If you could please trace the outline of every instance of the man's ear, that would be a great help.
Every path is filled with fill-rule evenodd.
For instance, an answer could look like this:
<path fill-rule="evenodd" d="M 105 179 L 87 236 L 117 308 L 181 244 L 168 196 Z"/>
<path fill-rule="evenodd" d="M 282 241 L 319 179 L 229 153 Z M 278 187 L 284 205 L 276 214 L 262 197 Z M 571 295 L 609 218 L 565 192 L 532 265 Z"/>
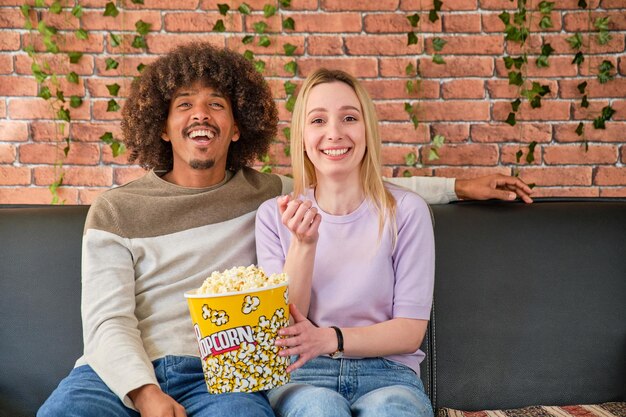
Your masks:
<path fill-rule="evenodd" d="M 171 141 L 165 129 L 166 128 L 164 128 L 161 134 L 161 137 L 164 141 L 169 142 Z"/>
<path fill-rule="evenodd" d="M 231 140 L 231 141 L 235 142 L 240 139 L 240 134 L 239 129 L 236 123 L 235 123 L 233 127 L 233 134 Z"/>

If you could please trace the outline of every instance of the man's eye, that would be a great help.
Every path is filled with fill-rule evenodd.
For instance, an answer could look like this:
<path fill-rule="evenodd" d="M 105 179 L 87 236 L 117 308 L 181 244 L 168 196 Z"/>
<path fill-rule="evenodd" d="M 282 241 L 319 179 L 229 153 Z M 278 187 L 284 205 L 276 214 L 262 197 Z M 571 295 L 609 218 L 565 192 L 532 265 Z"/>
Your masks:
<path fill-rule="evenodd" d="M 185 102 L 183 102 L 179 104 L 178 103 L 177 107 L 182 108 L 190 107 L 191 105 L 192 104 Z"/>
<path fill-rule="evenodd" d="M 214 108 L 218 108 L 220 109 L 224 108 L 224 105 L 221 103 L 217 103 L 218 102 L 214 103 L 211 103 L 210 106 Z"/>

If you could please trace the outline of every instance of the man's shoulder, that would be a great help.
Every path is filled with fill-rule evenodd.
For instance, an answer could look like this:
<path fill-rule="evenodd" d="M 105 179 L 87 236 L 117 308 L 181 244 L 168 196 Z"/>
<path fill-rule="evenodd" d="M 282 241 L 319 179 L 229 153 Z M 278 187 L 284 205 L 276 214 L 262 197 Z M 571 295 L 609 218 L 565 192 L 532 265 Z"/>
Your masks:
<path fill-rule="evenodd" d="M 245 167 L 239 172 L 246 182 L 258 189 L 269 187 L 279 194 L 284 194 L 290 192 L 293 187 L 292 184 L 292 179 L 282 175 L 262 172 L 249 167 Z"/>

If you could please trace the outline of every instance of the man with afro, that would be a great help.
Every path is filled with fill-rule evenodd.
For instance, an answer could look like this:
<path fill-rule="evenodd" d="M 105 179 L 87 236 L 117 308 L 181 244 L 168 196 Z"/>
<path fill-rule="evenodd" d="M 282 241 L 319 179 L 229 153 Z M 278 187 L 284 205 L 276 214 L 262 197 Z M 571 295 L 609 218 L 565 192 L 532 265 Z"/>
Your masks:
<path fill-rule="evenodd" d="M 82 309 L 84 352 L 69 376 L 65 378 L 38 412 L 38 416 L 116 417 L 121 416 L 274 416 L 264 392 L 211 395 L 207 390 L 197 346 L 183 292 L 199 287 L 211 272 L 256 263 L 254 232 L 255 211 L 263 201 L 292 191 L 289 178 L 259 172 L 249 167 L 257 158 L 266 153 L 277 131 L 277 110 L 269 86 L 250 62 L 237 53 L 205 43 L 192 43 L 179 47 L 152 63 L 135 83 L 123 111 L 122 131 L 131 159 L 150 171 L 145 176 L 102 194 L 90 208 L 84 228 L 82 262 Z M 529 191 L 521 181 L 503 176 L 490 176 L 465 182 L 439 178 L 414 178 L 407 181 L 429 202 L 444 202 L 461 197 L 510 199 L 511 192 L 526 198 Z"/>

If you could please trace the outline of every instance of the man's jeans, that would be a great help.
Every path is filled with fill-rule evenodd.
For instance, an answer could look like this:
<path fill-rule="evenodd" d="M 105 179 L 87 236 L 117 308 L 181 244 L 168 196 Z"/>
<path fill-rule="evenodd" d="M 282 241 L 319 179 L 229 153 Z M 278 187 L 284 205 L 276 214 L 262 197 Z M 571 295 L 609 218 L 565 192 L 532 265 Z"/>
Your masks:
<path fill-rule="evenodd" d="M 274 417 L 264 392 L 252 393 L 235 393 L 212 395 L 208 393 L 203 374 L 200 359 L 195 357 L 166 356 L 153 362 L 157 379 L 162 390 L 185 408 L 188 417 L 245 416 Z M 85 365 L 72 370 L 69 376 L 62 381 L 38 412 L 37 417 L 120 417 L 124 416 L 139 417 L 139 413 L 124 406 L 120 399 L 115 395 L 89 366 Z"/>
<path fill-rule="evenodd" d="M 412 370 L 406 366 L 383 358 L 353 359 L 345 359 L 335 360 L 328 357 L 319 357 L 308 362 L 301 368 L 292 373 L 291 382 L 284 386 L 272 390 L 267 394 L 277 416 L 288 417 L 322 416 L 327 417 L 337 416 L 346 417 L 353 416 L 366 417 L 433 417 L 432 403 L 424 392 L 423 383 Z"/>

